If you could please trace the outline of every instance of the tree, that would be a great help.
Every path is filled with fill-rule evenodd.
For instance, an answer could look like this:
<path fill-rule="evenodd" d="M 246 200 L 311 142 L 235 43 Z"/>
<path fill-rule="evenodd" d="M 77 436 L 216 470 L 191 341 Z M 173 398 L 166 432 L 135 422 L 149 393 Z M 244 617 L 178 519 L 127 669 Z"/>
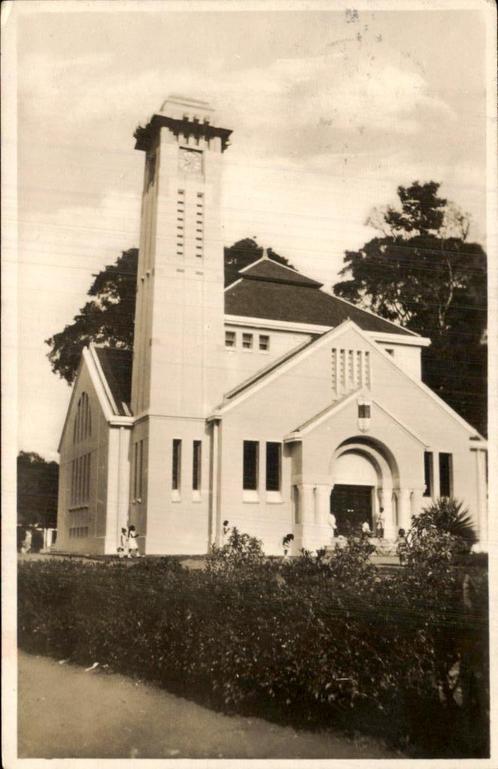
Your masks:
<path fill-rule="evenodd" d="M 48 356 L 53 371 L 70 384 L 74 381 L 79 364 L 83 348 L 91 342 L 124 349 L 132 349 L 133 341 L 136 287 L 138 260 L 138 249 L 132 248 L 123 252 L 114 264 L 108 265 L 96 275 L 87 295 L 92 298 L 80 310 L 71 323 L 46 341 L 50 348 Z M 253 239 L 246 238 L 224 248 L 225 286 L 236 280 L 241 269 L 261 257 L 264 250 Z M 288 260 L 269 249 L 268 256 L 281 264 L 291 266 Z"/>
<path fill-rule="evenodd" d="M 138 258 L 138 249 L 133 248 L 123 252 L 114 264 L 106 266 L 101 272 L 94 276 L 94 280 L 88 292 L 88 296 L 93 297 L 80 310 L 71 323 L 46 341 L 50 348 L 48 356 L 53 371 L 70 384 L 74 380 L 79 364 L 83 348 L 92 342 L 125 349 L 131 349 L 133 342 L 133 326 Z"/>
<path fill-rule="evenodd" d="M 57 519 L 57 506 L 59 465 L 54 461 L 48 462 L 35 452 L 27 452 L 21 451 L 17 458 L 17 509 L 18 523 L 22 525 L 30 525 L 39 524 L 43 527 L 55 527 Z"/>
<path fill-rule="evenodd" d="M 381 232 L 357 251 L 346 251 L 340 275 L 346 278 L 334 285 L 334 293 L 432 339 L 432 345 L 423 352 L 424 381 L 472 424 L 483 432 L 486 428 L 486 346 L 483 342 L 487 317 L 486 288 L 486 255 L 479 243 L 468 243 L 469 217 L 454 204 L 439 196 L 440 184 L 432 181 L 424 184 L 415 181 L 408 187 L 398 187 L 400 208 L 387 207 L 374 210 L 366 223 Z"/>
<path fill-rule="evenodd" d="M 225 287 L 234 282 L 239 276 L 240 271 L 259 258 L 263 255 L 263 248 L 259 246 L 255 240 L 251 238 L 245 238 L 224 249 L 224 261 Z M 286 258 L 281 256 L 270 248 L 268 248 L 267 254 L 269 258 L 279 263 L 289 267 L 294 267 Z"/>

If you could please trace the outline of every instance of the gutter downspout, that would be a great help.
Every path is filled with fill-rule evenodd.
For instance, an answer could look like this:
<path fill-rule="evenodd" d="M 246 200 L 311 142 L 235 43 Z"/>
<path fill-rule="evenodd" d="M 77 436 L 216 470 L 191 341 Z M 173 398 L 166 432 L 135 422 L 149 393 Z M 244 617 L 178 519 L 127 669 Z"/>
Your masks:
<path fill-rule="evenodd" d="M 213 430 L 212 453 L 212 478 L 211 501 L 211 515 L 208 547 L 210 549 L 212 544 L 221 545 L 221 520 L 220 497 L 219 488 L 220 490 L 220 474 L 221 464 L 220 459 L 221 437 L 220 432 L 221 424 L 219 419 L 212 420 Z"/>

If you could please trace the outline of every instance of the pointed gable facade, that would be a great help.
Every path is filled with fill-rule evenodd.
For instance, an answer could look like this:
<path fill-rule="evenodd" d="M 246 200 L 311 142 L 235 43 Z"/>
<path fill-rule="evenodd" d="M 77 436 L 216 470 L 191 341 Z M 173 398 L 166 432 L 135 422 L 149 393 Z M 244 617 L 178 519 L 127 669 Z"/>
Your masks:
<path fill-rule="evenodd" d="M 223 539 L 223 520 L 261 539 L 267 554 L 282 554 L 282 538 L 293 533 L 295 552 L 333 545 L 335 535 L 356 532 L 366 521 L 373 530 L 381 518 L 386 539 L 392 540 L 431 499 L 456 496 L 468 507 L 483 547 L 487 536 L 486 481 L 486 442 L 421 381 L 421 349 L 431 341 L 328 293 L 319 282 L 264 256 L 240 271 L 238 279 L 223 290 L 223 251 L 220 234 L 221 163 L 230 132 L 214 126 L 209 104 L 172 98 L 137 136 L 137 148 L 146 153 L 134 352 L 92 347 L 84 353 L 61 441 L 61 487 L 59 503 L 59 549 L 115 554 L 121 526 L 136 525 L 142 554 L 203 554 Z"/>

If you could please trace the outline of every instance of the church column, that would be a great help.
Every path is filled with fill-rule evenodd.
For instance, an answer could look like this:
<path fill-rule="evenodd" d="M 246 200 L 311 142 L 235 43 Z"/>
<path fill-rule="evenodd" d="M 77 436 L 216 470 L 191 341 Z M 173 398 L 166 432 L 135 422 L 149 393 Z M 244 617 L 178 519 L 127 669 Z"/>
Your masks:
<path fill-rule="evenodd" d="M 317 504 L 315 522 L 320 525 L 329 525 L 330 509 L 330 496 L 333 486 L 321 484 L 316 486 Z"/>
<path fill-rule="evenodd" d="M 401 488 L 398 493 L 398 512 L 399 528 L 403 528 L 406 532 L 411 526 L 411 520 L 410 497 L 410 490 L 405 488 Z"/>
<path fill-rule="evenodd" d="M 312 524 L 314 523 L 314 485 L 308 484 L 300 484 L 299 487 L 300 520 L 303 525 Z"/>

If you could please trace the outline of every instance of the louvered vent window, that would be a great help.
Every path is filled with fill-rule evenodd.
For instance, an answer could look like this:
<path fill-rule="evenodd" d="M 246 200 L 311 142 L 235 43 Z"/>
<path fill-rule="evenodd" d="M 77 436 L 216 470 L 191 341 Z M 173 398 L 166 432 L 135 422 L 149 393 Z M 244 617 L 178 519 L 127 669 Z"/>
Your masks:
<path fill-rule="evenodd" d="M 370 387 L 371 380 L 370 363 L 370 355 L 368 351 L 339 348 L 331 348 L 331 379 L 333 392 L 337 395 L 342 395 L 363 386 Z"/>

